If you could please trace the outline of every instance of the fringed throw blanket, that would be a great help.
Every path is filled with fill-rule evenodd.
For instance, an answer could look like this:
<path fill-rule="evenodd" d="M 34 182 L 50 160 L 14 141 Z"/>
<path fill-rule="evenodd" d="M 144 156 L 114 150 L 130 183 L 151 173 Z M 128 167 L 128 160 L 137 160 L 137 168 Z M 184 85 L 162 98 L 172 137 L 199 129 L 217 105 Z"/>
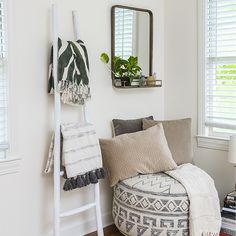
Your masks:
<path fill-rule="evenodd" d="M 79 105 L 84 104 L 85 100 L 91 97 L 90 93 L 89 80 L 89 65 L 88 54 L 86 48 L 82 40 L 74 41 L 63 41 L 60 39 L 58 39 L 58 88 L 60 92 L 62 102 L 68 104 Z M 55 87 L 53 77 L 53 49 L 52 47 L 49 69 L 49 74 L 48 93 L 53 94 Z"/>
<path fill-rule="evenodd" d="M 215 187 L 213 179 L 205 172 L 199 168 L 191 164 L 183 164 L 174 170 L 165 172 L 167 174 L 179 181 L 185 188 L 187 192 L 189 199 L 190 203 L 189 208 L 189 236 L 196 236 L 219 235 L 221 224 L 220 206 L 219 201 L 218 194 Z"/>
<path fill-rule="evenodd" d="M 72 190 L 76 188 L 80 188 L 88 185 L 91 183 L 97 183 L 99 179 L 105 178 L 105 172 L 102 167 L 102 163 L 101 152 L 99 142 L 94 128 L 92 124 L 88 124 L 82 125 L 78 123 L 71 123 L 67 124 L 61 124 L 62 142 L 62 158 L 61 156 L 62 169 L 64 169 L 64 177 L 66 180 L 63 188 L 65 191 Z M 51 172 L 53 167 L 53 153 L 54 143 L 52 138 L 52 140 L 49 151 L 49 156 L 47 162 L 46 167 L 44 172 L 47 173 Z"/>

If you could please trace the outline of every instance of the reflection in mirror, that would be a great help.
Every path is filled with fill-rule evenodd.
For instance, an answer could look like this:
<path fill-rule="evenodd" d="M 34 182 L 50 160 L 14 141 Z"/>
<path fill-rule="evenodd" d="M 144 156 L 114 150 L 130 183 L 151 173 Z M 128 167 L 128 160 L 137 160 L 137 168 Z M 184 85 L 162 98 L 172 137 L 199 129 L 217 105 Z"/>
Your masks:
<path fill-rule="evenodd" d="M 138 56 L 138 64 L 142 69 L 142 75 L 152 75 L 152 37 L 151 12 L 147 10 L 126 7 L 120 6 L 115 6 L 113 10 L 113 40 L 113 56 L 118 56 L 124 59 L 127 59 L 131 56 Z"/>

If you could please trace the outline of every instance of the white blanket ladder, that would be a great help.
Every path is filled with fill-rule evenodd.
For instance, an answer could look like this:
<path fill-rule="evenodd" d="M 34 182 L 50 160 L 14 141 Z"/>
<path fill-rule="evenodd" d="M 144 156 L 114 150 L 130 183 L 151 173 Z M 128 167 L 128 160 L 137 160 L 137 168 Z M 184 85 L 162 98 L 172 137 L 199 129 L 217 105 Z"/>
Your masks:
<path fill-rule="evenodd" d="M 96 211 L 96 216 L 97 230 L 98 236 L 103 236 L 103 230 L 101 213 L 100 202 L 100 198 L 99 183 L 95 184 L 94 185 L 95 201 L 86 205 L 82 206 L 78 208 L 69 210 L 65 212 L 61 212 L 60 207 L 60 179 L 63 174 L 60 170 L 60 139 L 61 109 L 61 105 L 60 94 L 55 85 L 54 93 L 54 108 L 55 124 L 54 131 L 55 135 L 54 144 L 54 231 L 53 236 L 60 236 L 60 224 L 61 218 L 74 215 L 85 211 L 94 207 L 95 207 Z M 57 7 L 55 4 L 52 6 L 53 38 L 53 69 L 54 85 L 58 84 L 58 59 L 57 61 L 58 55 L 58 12 Z M 73 20 L 76 38 L 79 39 L 78 26 L 78 17 L 77 12 L 73 11 Z M 84 120 L 87 121 L 86 110 L 85 104 L 83 107 L 83 112 Z"/>

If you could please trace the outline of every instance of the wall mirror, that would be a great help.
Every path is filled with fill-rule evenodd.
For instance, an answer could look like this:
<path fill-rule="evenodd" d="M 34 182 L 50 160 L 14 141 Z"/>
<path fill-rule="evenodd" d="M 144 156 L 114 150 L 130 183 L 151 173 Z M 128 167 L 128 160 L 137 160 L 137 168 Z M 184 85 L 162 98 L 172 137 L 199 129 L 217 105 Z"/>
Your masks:
<path fill-rule="evenodd" d="M 111 13 L 111 55 L 112 61 L 111 65 L 114 70 L 114 57 L 120 57 L 123 59 L 127 59 L 131 56 L 134 56 L 138 58 L 138 64 L 142 70 L 142 74 L 146 76 L 152 75 L 153 53 L 153 15 L 150 10 L 137 8 L 118 5 L 112 6 Z M 113 80 L 115 75 L 112 75 Z"/>

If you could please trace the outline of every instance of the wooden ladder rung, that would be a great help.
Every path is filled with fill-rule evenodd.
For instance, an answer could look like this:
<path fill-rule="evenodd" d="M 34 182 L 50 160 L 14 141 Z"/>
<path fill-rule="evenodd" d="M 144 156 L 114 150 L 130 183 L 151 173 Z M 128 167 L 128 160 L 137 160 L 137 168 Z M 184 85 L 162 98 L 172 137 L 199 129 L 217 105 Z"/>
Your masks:
<path fill-rule="evenodd" d="M 90 203 L 78 208 L 67 211 L 64 212 L 60 214 L 60 217 L 65 217 L 74 215 L 80 213 L 89 209 L 96 206 L 96 205 L 95 201 L 94 203 Z"/>

